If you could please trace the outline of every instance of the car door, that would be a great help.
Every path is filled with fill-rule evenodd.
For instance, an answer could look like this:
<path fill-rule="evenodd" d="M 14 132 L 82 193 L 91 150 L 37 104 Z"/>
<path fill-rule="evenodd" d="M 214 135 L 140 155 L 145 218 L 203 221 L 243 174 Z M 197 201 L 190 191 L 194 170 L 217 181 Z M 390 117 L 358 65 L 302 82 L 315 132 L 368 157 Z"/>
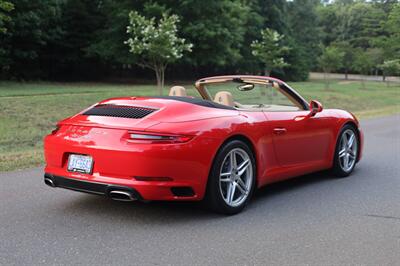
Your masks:
<path fill-rule="evenodd" d="M 318 113 L 311 117 L 308 117 L 309 111 L 265 111 L 265 116 L 267 117 L 272 135 L 275 154 L 278 161 L 281 166 L 290 167 L 296 167 L 318 165 L 328 160 L 330 143 L 331 143 L 333 136 L 330 125 L 330 118 L 326 116 L 324 111 Z"/>

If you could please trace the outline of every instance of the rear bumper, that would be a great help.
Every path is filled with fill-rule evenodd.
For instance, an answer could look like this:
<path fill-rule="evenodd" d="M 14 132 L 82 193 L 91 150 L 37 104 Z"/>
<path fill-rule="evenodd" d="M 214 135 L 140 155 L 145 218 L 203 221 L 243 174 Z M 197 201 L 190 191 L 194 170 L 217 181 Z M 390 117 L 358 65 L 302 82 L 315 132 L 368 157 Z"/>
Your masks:
<path fill-rule="evenodd" d="M 71 190 L 114 198 L 111 193 L 116 191 L 129 193 L 133 200 L 139 200 L 143 201 L 150 200 L 199 200 L 201 199 L 191 184 L 185 184 L 173 182 L 145 182 L 133 181 L 134 186 L 127 184 L 125 179 L 123 180 L 112 178 L 113 183 L 106 183 L 106 179 L 92 178 L 90 180 L 86 179 L 79 179 L 75 177 L 67 177 L 48 173 L 44 173 L 44 181 L 48 186 L 69 189 Z"/>
<path fill-rule="evenodd" d="M 143 199 L 139 193 L 134 189 L 129 187 L 123 186 L 119 186 L 108 184 L 94 182 L 90 182 L 58 176 L 53 175 L 51 174 L 45 173 L 44 180 L 46 184 L 52 187 L 58 187 L 72 190 L 82 192 L 99 195 L 106 196 L 110 196 L 110 191 L 122 191 L 130 193 L 132 196 L 132 200 L 141 200 Z"/>

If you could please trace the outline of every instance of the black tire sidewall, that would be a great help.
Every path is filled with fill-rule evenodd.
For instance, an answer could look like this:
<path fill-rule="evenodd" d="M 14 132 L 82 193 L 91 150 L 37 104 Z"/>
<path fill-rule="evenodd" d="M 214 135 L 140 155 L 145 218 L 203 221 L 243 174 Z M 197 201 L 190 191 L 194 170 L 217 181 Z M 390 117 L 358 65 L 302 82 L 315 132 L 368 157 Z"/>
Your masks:
<path fill-rule="evenodd" d="M 247 144 L 239 140 L 232 140 L 222 145 L 214 159 L 213 163 L 208 180 L 206 195 L 206 199 L 207 203 L 214 211 L 225 214 L 235 214 L 243 210 L 243 208 L 247 205 L 251 198 L 255 189 L 256 180 L 257 172 L 255 160 L 254 155 L 252 151 Z M 219 180 L 220 169 L 223 162 L 226 156 L 231 150 L 236 148 L 240 148 L 244 150 L 249 156 L 253 169 L 253 176 L 251 188 L 249 194 L 247 198 L 240 206 L 234 207 L 227 205 L 222 196 L 220 191 Z"/>

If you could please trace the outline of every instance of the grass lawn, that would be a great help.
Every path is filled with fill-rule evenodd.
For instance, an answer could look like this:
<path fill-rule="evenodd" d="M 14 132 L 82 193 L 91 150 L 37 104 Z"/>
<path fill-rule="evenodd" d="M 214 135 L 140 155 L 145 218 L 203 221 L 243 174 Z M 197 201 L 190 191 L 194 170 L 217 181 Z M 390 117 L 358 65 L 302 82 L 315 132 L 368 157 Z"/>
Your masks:
<path fill-rule="evenodd" d="M 112 97 L 142 95 L 155 95 L 155 87 L 150 85 L 123 85 L 88 83 L 26 83 L 0 82 L 0 171 L 5 171 L 30 167 L 43 164 L 42 142 L 43 136 L 49 133 L 58 120 L 74 114 L 88 106 L 100 100 Z M 366 82 L 367 89 L 360 89 L 361 85 L 357 82 L 333 81 L 329 90 L 325 89 L 322 81 L 289 83 L 308 100 L 313 99 L 319 100 L 327 108 L 342 108 L 353 112 L 361 118 L 391 114 L 400 113 L 400 84 L 388 86 L 384 83 L 374 82 Z M 190 95 L 196 96 L 196 91 L 192 85 L 186 85 Z"/>

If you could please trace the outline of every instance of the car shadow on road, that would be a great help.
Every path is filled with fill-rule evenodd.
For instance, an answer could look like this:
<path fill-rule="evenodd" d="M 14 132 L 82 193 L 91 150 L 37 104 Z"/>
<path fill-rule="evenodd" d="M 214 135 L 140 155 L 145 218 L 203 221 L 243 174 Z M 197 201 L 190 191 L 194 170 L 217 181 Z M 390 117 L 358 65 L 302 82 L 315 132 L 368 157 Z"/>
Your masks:
<path fill-rule="evenodd" d="M 68 202 L 63 210 L 65 212 L 79 213 L 85 215 L 113 217 L 112 219 L 129 220 L 137 224 L 144 223 L 158 224 L 175 223 L 199 222 L 212 219 L 230 219 L 230 217 L 213 213 L 205 208 L 201 203 L 195 202 L 151 202 L 147 203 L 137 202 L 120 202 L 109 199 L 96 196 L 80 194 L 79 196 Z M 325 172 L 319 172 L 276 183 L 263 187 L 256 192 L 250 205 L 251 211 L 257 211 L 257 208 L 268 208 L 268 204 L 271 198 L 279 197 L 284 198 L 287 193 L 300 190 L 304 187 L 312 186 L 324 182 L 328 182 L 333 179 Z"/>
<path fill-rule="evenodd" d="M 293 190 L 298 190 L 304 187 L 319 183 L 326 182 L 330 181 L 334 179 L 328 171 L 322 171 L 320 172 L 314 173 L 297 177 L 274 183 L 264 186 L 257 190 L 253 198 L 253 201 L 263 200 L 276 195 L 280 195 Z"/>

